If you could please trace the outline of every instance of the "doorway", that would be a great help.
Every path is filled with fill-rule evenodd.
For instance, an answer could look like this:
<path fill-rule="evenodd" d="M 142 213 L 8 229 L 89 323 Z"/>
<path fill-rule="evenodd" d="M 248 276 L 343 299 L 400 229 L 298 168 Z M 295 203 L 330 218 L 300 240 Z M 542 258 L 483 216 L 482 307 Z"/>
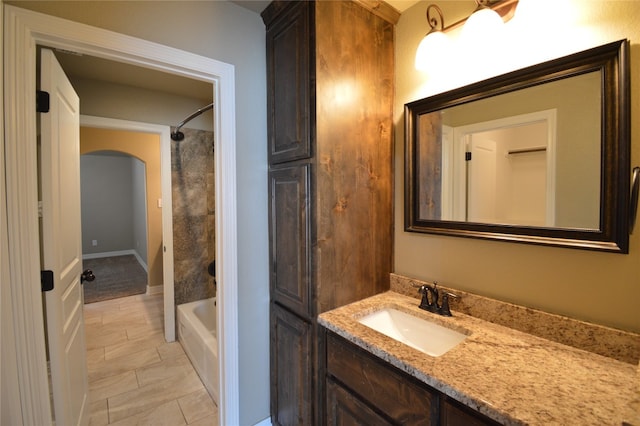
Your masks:
<path fill-rule="evenodd" d="M 154 252 L 161 263 L 161 267 L 156 269 L 161 270 L 162 276 L 154 279 L 162 280 L 164 286 L 156 292 L 162 291 L 164 295 L 164 302 L 165 322 L 164 327 L 166 340 L 170 342 L 175 340 L 174 278 L 172 209 L 171 168 L 171 149 L 170 130 L 169 126 L 99 117 L 89 116 L 81 116 L 81 138 L 86 137 L 90 141 L 86 149 L 90 150 L 94 147 L 102 147 L 108 144 L 111 148 L 132 153 L 140 157 L 147 158 L 147 163 L 151 163 L 157 154 L 160 162 L 154 160 L 154 167 L 158 169 L 153 174 L 153 180 L 159 180 L 161 190 L 160 194 L 148 194 L 147 201 L 148 206 L 157 205 L 158 201 L 162 205 L 155 210 L 161 210 L 161 223 L 154 225 L 154 229 L 161 225 L 161 234 L 150 232 L 148 237 L 150 253 Z M 133 133 L 146 136 L 140 136 L 137 144 L 132 145 L 127 143 L 122 136 Z M 153 217 L 148 220 L 157 222 L 159 218 Z M 156 138 L 159 147 L 154 149 Z M 152 145 L 149 149 L 144 145 Z M 106 142 L 99 142 L 104 138 Z M 120 137 L 110 137 L 111 135 Z"/>
<path fill-rule="evenodd" d="M 7 214 L 8 232 L 6 242 L 12 257 L 10 263 L 12 310 L 3 314 L 11 317 L 13 327 L 17 370 L 16 386 L 19 390 L 21 406 L 31 408 L 23 411 L 23 422 L 29 424 L 50 423 L 50 405 L 48 393 L 43 319 L 40 300 L 39 267 L 34 260 L 39 258 L 39 238 L 37 226 L 37 186 L 35 109 L 33 96 L 35 92 L 36 44 L 92 55 L 212 82 L 216 106 L 215 132 L 216 136 L 216 205 L 219 213 L 216 217 L 217 279 L 221 285 L 217 296 L 221 299 L 217 325 L 219 340 L 220 372 L 220 424 L 237 424 L 238 420 L 237 249 L 236 241 L 237 225 L 235 186 L 235 116 L 234 99 L 235 83 L 233 66 L 218 61 L 165 46 L 9 6 L 5 6 L 5 126 L 5 149 Z"/>
<path fill-rule="evenodd" d="M 552 227 L 555 223 L 556 137 L 556 110 L 552 109 L 453 127 L 450 131 L 454 143 L 446 145 L 452 167 L 444 167 L 454 171 L 447 187 L 454 189 L 451 199 L 453 216 L 459 220 L 482 223 Z"/>
<path fill-rule="evenodd" d="M 144 162 L 132 155 L 114 150 L 103 150 L 83 152 L 83 142 L 81 137 L 80 171 L 83 269 L 90 269 L 94 275 L 83 283 L 84 304 L 92 303 L 129 296 L 146 293 L 148 285 L 154 281 L 149 279 L 150 259 L 146 237 L 150 234 L 148 215 L 151 211 L 147 208 L 147 183 L 153 184 L 152 180 L 147 178 L 147 168 Z"/>

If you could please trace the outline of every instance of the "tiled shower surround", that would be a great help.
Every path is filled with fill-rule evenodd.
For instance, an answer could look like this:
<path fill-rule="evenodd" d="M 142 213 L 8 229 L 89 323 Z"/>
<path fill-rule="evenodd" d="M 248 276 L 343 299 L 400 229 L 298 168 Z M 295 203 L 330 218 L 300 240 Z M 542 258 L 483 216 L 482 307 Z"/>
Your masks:
<path fill-rule="evenodd" d="M 213 155 L 214 133 L 209 131 L 181 129 L 185 136 L 183 141 L 171 141 L 171 156 L 174 254 L 174 288 L 176 305 L 215 296 L 215 283 L 207 270 L 209 263 L 215 259 L 215 242 L 214 159 Z"/>

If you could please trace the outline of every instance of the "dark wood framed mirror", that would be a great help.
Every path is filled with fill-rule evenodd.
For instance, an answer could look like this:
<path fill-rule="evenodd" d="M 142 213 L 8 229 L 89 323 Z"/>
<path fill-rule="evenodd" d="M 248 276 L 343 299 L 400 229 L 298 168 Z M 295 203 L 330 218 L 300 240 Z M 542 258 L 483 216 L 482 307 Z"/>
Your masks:
<path fill-rule="evenodd" d="M 628 253 L 629 245 L 630 133 L 629 43 L 626 39 L 614 42 L 409 103 L 405 105 L 405 231 Z"/>

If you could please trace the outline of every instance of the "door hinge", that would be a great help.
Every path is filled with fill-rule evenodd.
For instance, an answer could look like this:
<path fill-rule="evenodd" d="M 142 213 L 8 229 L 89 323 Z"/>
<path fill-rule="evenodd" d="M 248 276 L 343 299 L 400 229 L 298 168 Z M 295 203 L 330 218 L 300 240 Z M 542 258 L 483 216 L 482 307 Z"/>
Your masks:
<path fill-rule="evenodd" d="M 41 272 L 41 286 L 42 292 L 50 291 L 54 289 L 54 276 L 53 271 L 49 270 L 44 270 L 42 271 Z"/>
<path fill-rule="evenodd" d="M 36 112 L 44 113 L 48 113 L 50 109 L 50 97 L 49 93 L 45 91 L 37 90 L 36 93 Z"/>
<path fill-rule="evenodd" d="M 465 161 L 471 161 L 472 157 L 472 153 L 470 152 L 465 152 Z"/>

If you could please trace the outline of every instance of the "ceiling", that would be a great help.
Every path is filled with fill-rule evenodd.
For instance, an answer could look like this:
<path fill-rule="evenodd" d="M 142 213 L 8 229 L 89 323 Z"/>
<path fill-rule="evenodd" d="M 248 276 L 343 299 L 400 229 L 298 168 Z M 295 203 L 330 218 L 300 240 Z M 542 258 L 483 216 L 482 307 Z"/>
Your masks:
<path fill-rule="evenodd" d="M 56 57 L 71 80 L 78 79 L 94 80 L 162 92 L 197 99 L 207 104 L 213 102 L 212 89 L 211 83 L 196 80 L 136 66 L 89 56 L 60 51 L 56 51 Z M 258 14 L 264 10 L 271 0 L 231 0 L 231 2 Z M 390 5 L 402 12 L 418 2 L 418 0 L 386 0 Z"/>
<path fill-rule="evenodd" d="M 231 2 L 236 4 L 249 10 L 251 10 L 257 13 L 261 13 L 272 0 L 231 0 Z M 402 13 L 407 9 L 420 1 L 418 0 L 386 0 L 386 2 Z"/>
<path fill-rule="evenodd" d="M 77 55 L 62 51 L 56 51 L 56 56 L 62 67 L 71 80 L 78 79 L 94 80 L 156 91 L 197 99 L 207 104 L 213 102 L 213 91 L 211 83 L 192 79 L 157 71 L 151 69 L 85 55 Z"/>

